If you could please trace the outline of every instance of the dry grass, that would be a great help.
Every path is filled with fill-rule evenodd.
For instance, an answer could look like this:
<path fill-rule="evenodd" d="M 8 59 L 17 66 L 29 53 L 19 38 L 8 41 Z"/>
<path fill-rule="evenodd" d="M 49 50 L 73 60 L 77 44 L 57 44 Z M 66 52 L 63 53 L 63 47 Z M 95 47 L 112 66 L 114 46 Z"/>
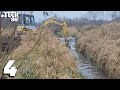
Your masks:
<path fill-rule="evenodd" d="M 105 24 L 103 25 L 98 27 L 98 28 L 87 30 L 81 32 L 77 35 L 78 39 L 77 43 L 78 45 L 78 49 L 79 49 L 78 51 L 87 55 L 95 61 L 97 65 L 107 73 L 109 77 L 114 78 L 120 78 L 120 23 L 116 22 L 111 22 L 113 23 Z"/>
<path fill-rule="evenodd" d="M 2 75 L 2 67 L 1 58 L 0 61 L 0 78 Z"/>
<path fill-rule="evenodd" d="M 76 36 L 77 35 L 77 31 L 79 31 L 74 27 L 68 27 L 68 36 Z"/>
<path fill-rule="evenodd" d="M 80 27 L 77 28 L 81 30 L 81 31 L 84 30 L 88 30 L 97 28 L 99 26 L 93 25 L 88 25 L 84 26 L 82 28 Z"/>
<path fill-rule="evenodd" d="M 42 34 L 42 35 L 43 36 L 39 37 L 38 34 L 35 36 L 34 35 L 30 33 L 30 37 L 29 39 L 29 34 L 23 35 L 22 38 L 21 44 L 14 52 L 12 57 L 15 61 L 14 65 L 12 66 L 16 66 L 18 69 L 18 67 L 21 63 L 29 50 L 33 47 L 38 38 L 38 37 L 41 38 L 38 44 L 36 46 L 28 56 L 25 60 L 21 66 L 18 70 L 15 77 L 13 79 L 48 79 L 70 79 L 77 78 L 75 79 L 82 78 L 78 72 L 77 73 L 76 63 L 75 59 L 70 54 L 67 47 L 59 42 L 58 38 L 49 30 L 45 30 Z"/>
<path fill-rule="evenodd" d="M 7 28 L 3 29 L 2 27 L 1 31 L 2 29 L 2 36 L 7 35 L 11 36 L 14 30 L 13 28 Z"/>
<path fill-rule="evenodd" d="M 2 64 L 3 64 L 2 62 L 4 61 L 6 63 L 6 60 L 5 60 L 6 56 L 9 54 L 7 52 L 8 52 L 8 47 L 9 49 L 12 48 L 12 46 L 13 44 L 12 44 L 13 42 L 12 42 L 13 40 L 11 39 L 12 35 L 15 35 L 13 33 L 15 29 L 15 25 L 12 28 L 8 28 L 8 27 L 4 26 L 4 28 L 3 27 L 1 28 L 1 37 L 0 38 L 1 38 L 1 43 L 0 44 L 1 44 L 1 51 L 2 51 L 2 53 L 1 53 L 1 57 L 0 57 L 0 78 L 2 74 L 3 66 Z M 7 45 L 9 43 L 9 45 Z M 5 50 L 5 52 L 3 52 Z M 3 25 L 0 25 L 3 26 Z M 7 49 L 6 48 L 7 48 Z M 6 50 L 5 49 L 6 49 Z M 4 58 L 3 58 L 4 57 Z"/>

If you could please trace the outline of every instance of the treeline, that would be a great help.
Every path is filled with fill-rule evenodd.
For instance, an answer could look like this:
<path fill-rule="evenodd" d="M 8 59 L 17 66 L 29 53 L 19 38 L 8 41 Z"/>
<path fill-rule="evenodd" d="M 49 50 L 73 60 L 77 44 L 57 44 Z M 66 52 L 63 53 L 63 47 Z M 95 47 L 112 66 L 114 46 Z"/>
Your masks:
<path fill-rule="evenodd" d="M 97 25 L 98 26 L 102 24 L 111 22 L 112 21 L 118 21 L 119 23 L 120 19 L 120 11 L 85 11 L 87 12 L 83 15 L 78 15 L 78 17 L 74 18 L 62 17 L 58 16 L 60 15 L 54 14 L 53 18 L 58 19 L 64 21 L 66 21 L 67 25 L 70 26 L 80 26 L 81 27 L 87 25 Z M 37 28 L 38 27 L 42 26 L 41 25 L 44 21 L 40 23 L 36 23 Z"/>
<path fill-rule="evenodd" d="M 64 19 L 68 25 L 69 26 L 80 26 L 91 25 L 89 24 L 94 25 L 100 25 L 109 21 L 99 20 L 90 20 L 86 18 L 81 18 L 71 19 L 65 18 L 67 19 Z"/>
<path fill-rule="evenodd" d="M 60 20 L 66 21 L 66 23 L 70 26 L 77 26 L 92 25 L 99 25 L 113 21 L 120 21 L 120 11 L 87 11 L 89 12 L 85 12 L 87 13 L 83 16 L 76 18 L 71 18 L 73 19 L 65 17 L 60 18 L 60 17 L 56 15 L 55 14 L 53 18 L 62 19 Z"/>

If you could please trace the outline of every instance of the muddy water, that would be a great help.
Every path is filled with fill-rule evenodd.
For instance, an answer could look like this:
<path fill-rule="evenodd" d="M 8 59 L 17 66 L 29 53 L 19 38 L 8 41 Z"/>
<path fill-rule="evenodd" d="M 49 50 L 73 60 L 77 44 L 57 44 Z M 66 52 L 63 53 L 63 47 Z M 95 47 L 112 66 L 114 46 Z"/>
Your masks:
<path fill-rule="evenodd" d="M 80 62 L 77 67 L 78 67 L 79 72 L 87 79 L 108 79 L 107 75 L 99 68 L 90 60 L 89 60 L 84 56 L 81 54 L 76 52 L 75 47 L 76 40 L 75 42 L 76 39 L 74 38 L 71 38 L 73 39 L 68 41 L 70 41 L 69 45 L 70 47 L 70 52 L 76 59 L 77 60 Z M 63 44 L 64 43 L 64 39 L 62 38 L 60 38 L 60 40 Z"/>

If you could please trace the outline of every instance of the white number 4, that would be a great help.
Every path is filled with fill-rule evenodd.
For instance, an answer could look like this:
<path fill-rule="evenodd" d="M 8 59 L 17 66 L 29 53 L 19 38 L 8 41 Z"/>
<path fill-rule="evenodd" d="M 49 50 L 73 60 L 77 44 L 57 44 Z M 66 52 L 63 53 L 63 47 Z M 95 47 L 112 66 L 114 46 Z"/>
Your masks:
<path fill-rule="evenodd" d="M 4 68 L 4 74 L 10 74 L 10 76 L 15 76 L 15 75 L 17 71 L 18 70 L 14 67 L 11 67 L 15 60 L 9 60 L 5 67 Z"/>

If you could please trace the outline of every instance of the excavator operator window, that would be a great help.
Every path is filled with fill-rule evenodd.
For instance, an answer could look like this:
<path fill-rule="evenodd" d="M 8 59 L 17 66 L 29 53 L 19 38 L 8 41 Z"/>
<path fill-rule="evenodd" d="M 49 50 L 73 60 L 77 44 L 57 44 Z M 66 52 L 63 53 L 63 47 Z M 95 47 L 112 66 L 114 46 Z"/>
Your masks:
<path fill-rule="evenodd" d="M 24 23 L 25 25 L 29 25 L 34 26 L 35 24 L 34 16 L 30 15 L 24 15 Z"/>
<path fill-rule="evenodd" d="M 19 19 L 18 24 L 22 24 L 22 16 L 23 15 L 19 14 Z"/>
<path fill-rule="evenodd" d="M 29 16 L 25 16 L 25 25 L 30 25 L 30 17 Z"/>
<path fill-rule="evenodd" d="M 35 25 L 35 23 L 34 16 L 31 16 L 31 25 Z"/>

